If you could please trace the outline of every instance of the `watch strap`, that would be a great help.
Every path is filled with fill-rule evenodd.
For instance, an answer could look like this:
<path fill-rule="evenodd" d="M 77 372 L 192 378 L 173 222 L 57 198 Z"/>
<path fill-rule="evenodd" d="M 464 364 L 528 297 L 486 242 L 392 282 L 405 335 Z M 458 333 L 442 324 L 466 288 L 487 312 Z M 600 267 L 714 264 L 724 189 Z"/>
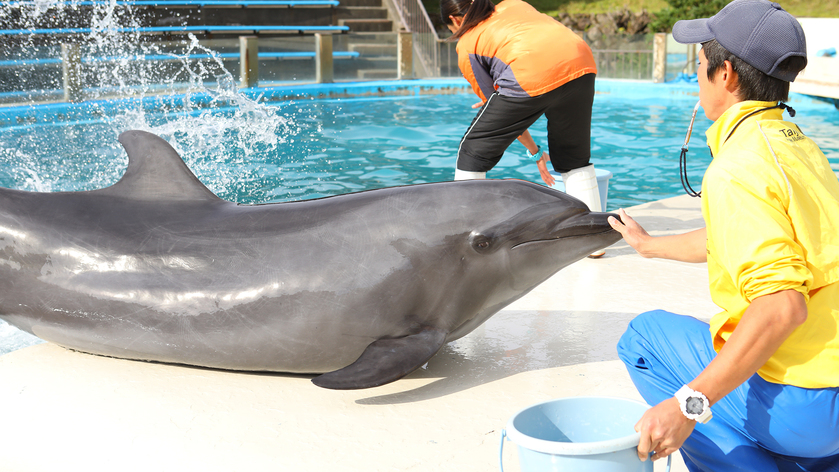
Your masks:
<path fill-rule="evenodd" d="M 678 401 L 682 412 L 687 418 L 703 424 L 707 423 L 712 417 L 710 406 L 710 403 L 705 395 L 692 389 L 688 386 L 684 385 L 674 395 Z M 701 402 L 702 411 L 698 413 L 688 411 L 688 404 L 690 398 L 691 404 L 695 405 L 697 401 Z"/>

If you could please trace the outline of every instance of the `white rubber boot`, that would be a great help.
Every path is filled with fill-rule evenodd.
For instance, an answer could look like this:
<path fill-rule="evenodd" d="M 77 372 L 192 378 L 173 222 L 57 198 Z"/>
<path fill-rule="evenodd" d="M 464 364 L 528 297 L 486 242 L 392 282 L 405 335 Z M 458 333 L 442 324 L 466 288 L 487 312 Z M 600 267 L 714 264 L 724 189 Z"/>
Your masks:
<path fill-rule="evenodd" d="M 477 172 L 467 171 L 456 169 L 454 179 L 455 181 L 466 180 L 471 180 L 486 179 L 486 172 Z"/>
<path fill-rule="evenodd" d="M 562 179 L 566 189 L 566 193 L 580 200 L 587 205 L 590 211 L 599 212 L 605 211 L 602 207 L 598 185 L 594 165 L 588 165 L 588 166 L 572 170 L 561 174 Z M 595 258 L 600 257 L 605 254 L 605 251 L 601 250 L 593 253 L 589 256 Z"/>
<path fill-rule="evenodd" d="M 567 193 L 572 196 L 582 201 L 589 207 L 590 211 L 599 212 L 603 212 L 594 165 L 588 165 L 588 166 L 561 173 L 561 176 Z"/>

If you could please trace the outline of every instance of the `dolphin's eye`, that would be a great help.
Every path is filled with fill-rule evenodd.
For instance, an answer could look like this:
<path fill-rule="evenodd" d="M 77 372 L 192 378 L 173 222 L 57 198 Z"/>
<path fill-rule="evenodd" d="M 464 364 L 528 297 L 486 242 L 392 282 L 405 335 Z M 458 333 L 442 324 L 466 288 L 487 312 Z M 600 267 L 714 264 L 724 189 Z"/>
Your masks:
<path fill-rule="evenodd" d="M 492 243 L 491 238 L 483 234 L 477 233 L 472 233 L 470 236 L 470 242 L 474 250 L 480 253 L 488 251 L 492 248 Z"/>

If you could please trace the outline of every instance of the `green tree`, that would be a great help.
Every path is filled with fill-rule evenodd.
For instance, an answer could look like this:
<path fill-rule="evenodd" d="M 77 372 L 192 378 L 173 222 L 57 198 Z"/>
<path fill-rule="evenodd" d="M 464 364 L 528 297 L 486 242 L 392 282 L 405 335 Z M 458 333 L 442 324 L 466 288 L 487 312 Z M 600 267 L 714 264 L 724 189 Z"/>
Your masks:
<path fill-rule="evenodd" d="M 712 16 L 721 10 L 731 0 L 666 0 L 670 7 L 657 12 L 650 25 L 650 30 L 658 32 L 670 32 L 674 23 L 679 20 L 686 20 L 700 18 L 706 18 Z"/>

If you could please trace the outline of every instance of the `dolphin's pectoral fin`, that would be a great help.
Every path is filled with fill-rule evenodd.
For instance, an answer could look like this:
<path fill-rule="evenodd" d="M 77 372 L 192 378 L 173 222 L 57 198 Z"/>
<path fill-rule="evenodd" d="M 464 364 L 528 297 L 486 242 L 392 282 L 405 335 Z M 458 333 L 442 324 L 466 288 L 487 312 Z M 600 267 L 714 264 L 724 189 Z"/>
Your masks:
<path fill-rule="evenodd" d="M 321 375 L 311 380 L 316 386 L 332 389 L 360 389 L 380 386 L 398 380 L 423 365 L 438 352 L 445 342 L 447 335 L 446 331 L 432 327 L 425 327 L 421 332 L 400 338 L 386 339 L 380 339 L 370 344 L 356 361 L 347 367 Z"/>

